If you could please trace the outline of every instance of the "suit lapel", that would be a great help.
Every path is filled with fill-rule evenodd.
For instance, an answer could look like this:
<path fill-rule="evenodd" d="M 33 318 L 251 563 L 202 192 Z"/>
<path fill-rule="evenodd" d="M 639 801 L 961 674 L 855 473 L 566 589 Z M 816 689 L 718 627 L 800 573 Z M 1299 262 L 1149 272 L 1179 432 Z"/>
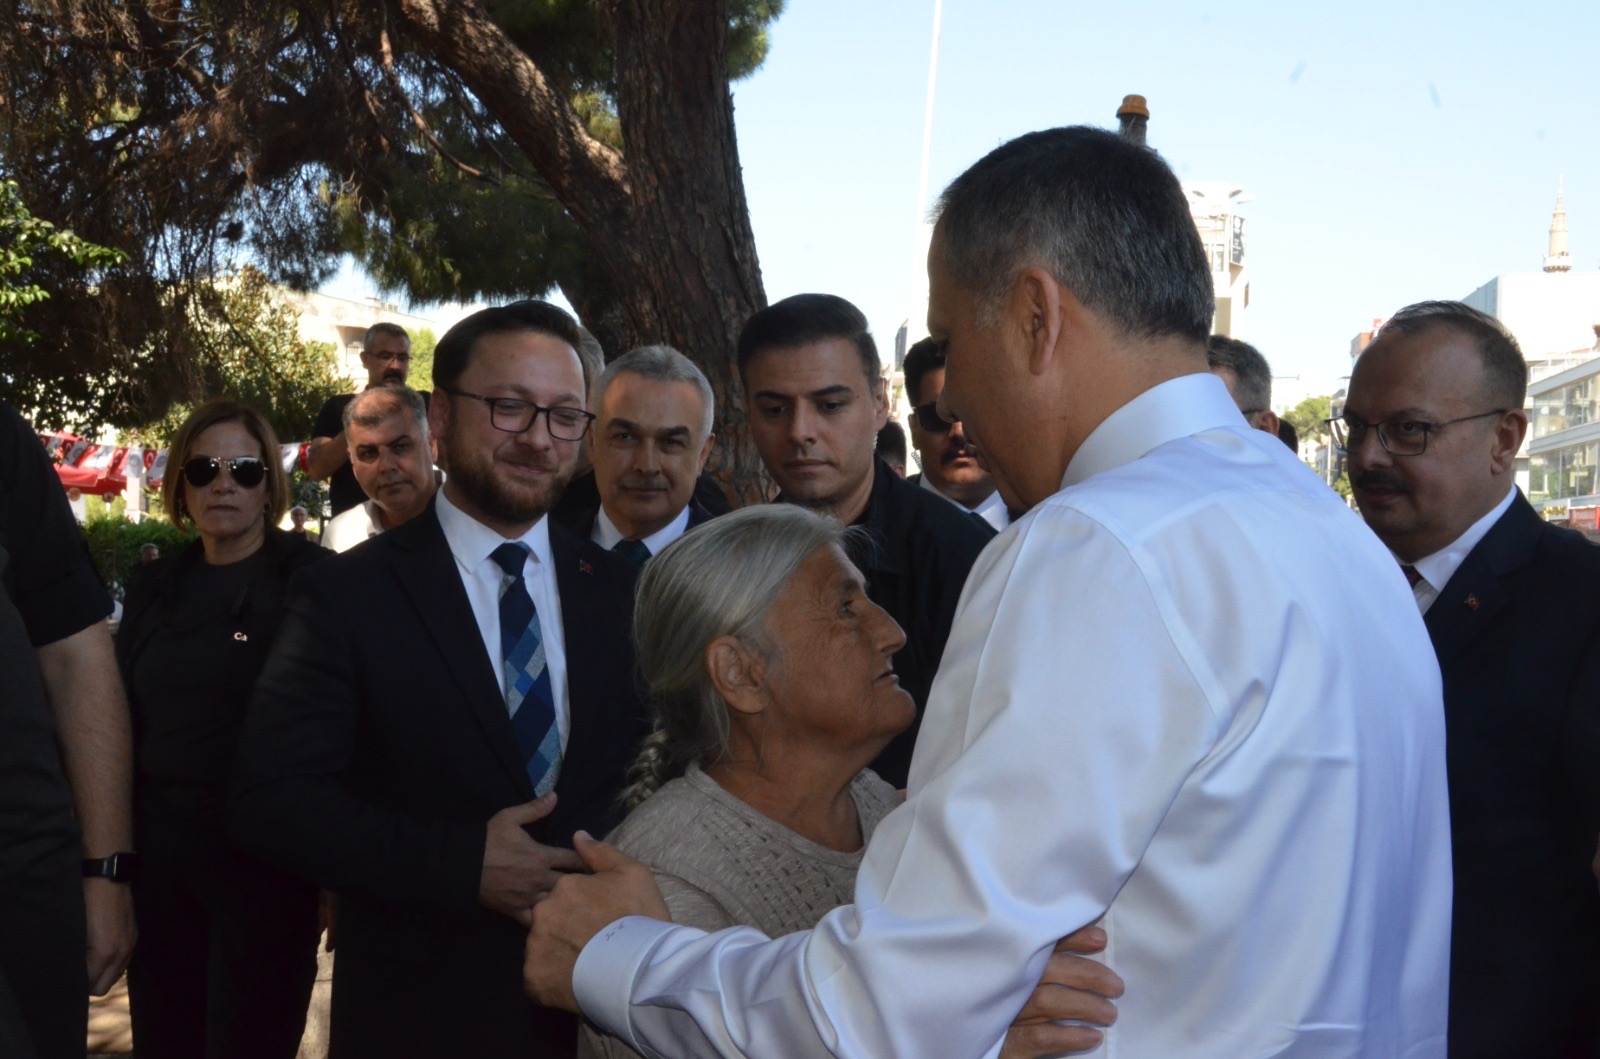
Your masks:
<path fill-rule="evenodd" d="M 475 718 L 497 760 L 529 800 L 533 795 L 532 786 L 520 757 L 510 719 L 453 556 L 433 506 L 408 525 L 384 535 L 390 539 L 396 579 L 414 607 L 422 625 L 435 644 L 462 697 L 468 712 Z"/>
<path fill-rule="evenodd" d="M 692 497 L 688 506 L 690 514 L 686 529 L 692 529 L 714 518 L 714 514 L 697 500 Z"/>
<path fill-rule="evenodd" d="M 1496 615 L 1511 599 L 1503 583 L 1505 576 L 1526 566 L 1532 560 L 1543 521 L 1520 494 L 1462 563 L 1428 611 L 1425 620 L 1439 658 L 1443 660 L 1459 656 L 1492 621 Z"/>
<path fill-rule="evenodd" d="M 558 526 L 552 524 L 550 535 L 562 618 L 569 707 L 569 731 L 566 751 L 562 764 L 562 777 L 577 773 L 585 767 L 587 754 L 596 746 L 599 721 L 596 704 L 599 694 L 595 678 L 602 661 L 594 649 L 595 630 L 605 627 L 600 607 L 601 593 L 594 565 L 581 555 L 584 542 Z"/>

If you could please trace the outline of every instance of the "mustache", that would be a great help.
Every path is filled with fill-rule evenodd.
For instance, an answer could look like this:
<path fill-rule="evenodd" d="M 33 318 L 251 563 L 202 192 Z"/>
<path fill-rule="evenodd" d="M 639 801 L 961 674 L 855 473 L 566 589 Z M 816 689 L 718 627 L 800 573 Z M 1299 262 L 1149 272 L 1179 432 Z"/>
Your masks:
<path fill-rule="evenodd" d="M 1398 476 L 1391 472 L 1380 470 L 1370 470 L 1361 473 L 1353 479 L 1352 484 L 1355 489 L 1381 488 L 1398 492 L 1409 492 L 1403 482 Z"/>
<path fill-rule="evenodd" d="M 403 383 L 406 378 L 406 373 L 398 369 L 386 369 L 382 376 L 382 381 L 387 382 L 393 381 Z"/>
<path fill-rule="evenodd" d="M 947 463 L 964 456 L 976 458 L 977 450 L 971 443 L 964 439 L 958 443 L 947 443 L 941 454 L 941 462 Z"/>

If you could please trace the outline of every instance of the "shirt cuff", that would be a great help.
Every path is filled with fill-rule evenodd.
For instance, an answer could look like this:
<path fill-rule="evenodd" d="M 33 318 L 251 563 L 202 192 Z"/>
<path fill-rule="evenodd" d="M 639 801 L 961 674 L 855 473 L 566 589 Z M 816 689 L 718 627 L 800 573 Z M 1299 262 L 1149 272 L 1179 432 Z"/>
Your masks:
<path fill-rule="evenodd" d="M 595 935 L 580 953 L 573 972 L 574 994 L 584 1014 L 607 1032 L 621 1039 L 636 1051 L 643 1053 L 643 1049 L 632 1033 L 630 1015 L 633 987 L 641 968 L 664 939 L 673 932 L 691 929 L 648 917 L 630 916 L 615 921 Z"/>

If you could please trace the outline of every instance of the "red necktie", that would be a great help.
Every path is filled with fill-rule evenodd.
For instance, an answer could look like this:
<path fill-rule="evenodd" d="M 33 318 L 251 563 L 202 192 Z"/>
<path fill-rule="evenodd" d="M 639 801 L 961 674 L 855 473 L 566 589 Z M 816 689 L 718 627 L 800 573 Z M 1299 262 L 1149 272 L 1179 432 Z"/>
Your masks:
<path fill-rule="evenodd" d="M 1414 566 L 1407 564 L 1402 564 L 1401 568 L 1410 586 L 1414 588 L 1423 578 Z"/>

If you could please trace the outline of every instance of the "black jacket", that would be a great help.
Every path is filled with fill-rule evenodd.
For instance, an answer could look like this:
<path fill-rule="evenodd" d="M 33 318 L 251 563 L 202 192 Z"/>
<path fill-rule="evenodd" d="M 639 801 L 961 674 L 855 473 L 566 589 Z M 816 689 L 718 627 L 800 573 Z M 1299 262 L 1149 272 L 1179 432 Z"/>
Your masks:
<path fill-rule="evenodd" d="M 235 841 L 341 895 L 341 920 L 332 1028 L 334 1055 L 463 1055 L 525 1059 L 570 1054 L 575 1020 L 535 1005 L 522 992 L 520 973 L 526 929 L 477 903 L 487 821 L 496 811 L 532 800 L 533 792 L 495 674 L 434 505 L 422 515 L 304 573 L 291 595 L 289 613 L 250 707 L 229 821 Z M 619 818 L 617 797 L 649 723 L 638 693 L 630 634 L 635 567 L 552 524 L 550 534 L 561 608 L 571 720 L 553 814 L 530 831 L 541 842 L 570 846 L 574 830 L 604 834 Z"/>
<path fill-rule="evenodd" d="M 907 483 L 881 461 L 875 461 L 875 475 L 869 507 L 856 524 L 867 530 L 867 542 L 853 548 L 851 558 L 866 576 L 869 597 L 895 619 L 907 636 L 906 644 L 893 660 L 901 684 L 914 699 L 918 713 L 912 726 L 892 742 L 871 766 L 895 787 L 904 787 L 922 713 L 950 631 L 957 602 L 976 557 L 996 532 L 986 523 L 928 491 Z"/>
<path fill-rule="evenodd" d="M 1467 557 L 1427 612 L 1426 622 L 1443 674 L 1455 876 L 1449 1044 L 1451 1057 L 1600 1055 L 1595 1034 L 1600 1025 L 1600 895 L 1590 865 L 1600 833 L 1600 550 L 1577 534 L 1548 525 L 1520 495 Z M 1571 1051 L 1569 1043 L 1587 1031 L 1589 1051 Z"/>
<path fill-rule="evenodd" d="M 190 774 L 194 809 L 218 818 L 249 700 L 248 687 L 261 672 L 284 615 L 289 582 L 297 572 L 333 554 L 302 537 L 269 528 L 246 583 L 232 603 L 224 627 L 176 631 L 171 624 L 183 603 L 189 578 L 204 561 L 203 544 L 197 539 L 179 554 L 160 562 L 131 583 L 116 641 L 117 662 L 130 698 L 136 754 L 141 757 L 150 710 L 190 709 L 197 715 L 210 714 L 217 722 L 209 737 L 195 740 Z M 206 640 L 203 649 L 215 656 L 204 663 L 226 665 L 231 685 L 240 689 L 238 695 L 195 680 L 195 667 L 172 675 L 161 703 L 142 702 L 134 672 L 156 638 L 176 634 Z M 194 703 L 174 702 L 174 698 L 194 697 Z"/>

